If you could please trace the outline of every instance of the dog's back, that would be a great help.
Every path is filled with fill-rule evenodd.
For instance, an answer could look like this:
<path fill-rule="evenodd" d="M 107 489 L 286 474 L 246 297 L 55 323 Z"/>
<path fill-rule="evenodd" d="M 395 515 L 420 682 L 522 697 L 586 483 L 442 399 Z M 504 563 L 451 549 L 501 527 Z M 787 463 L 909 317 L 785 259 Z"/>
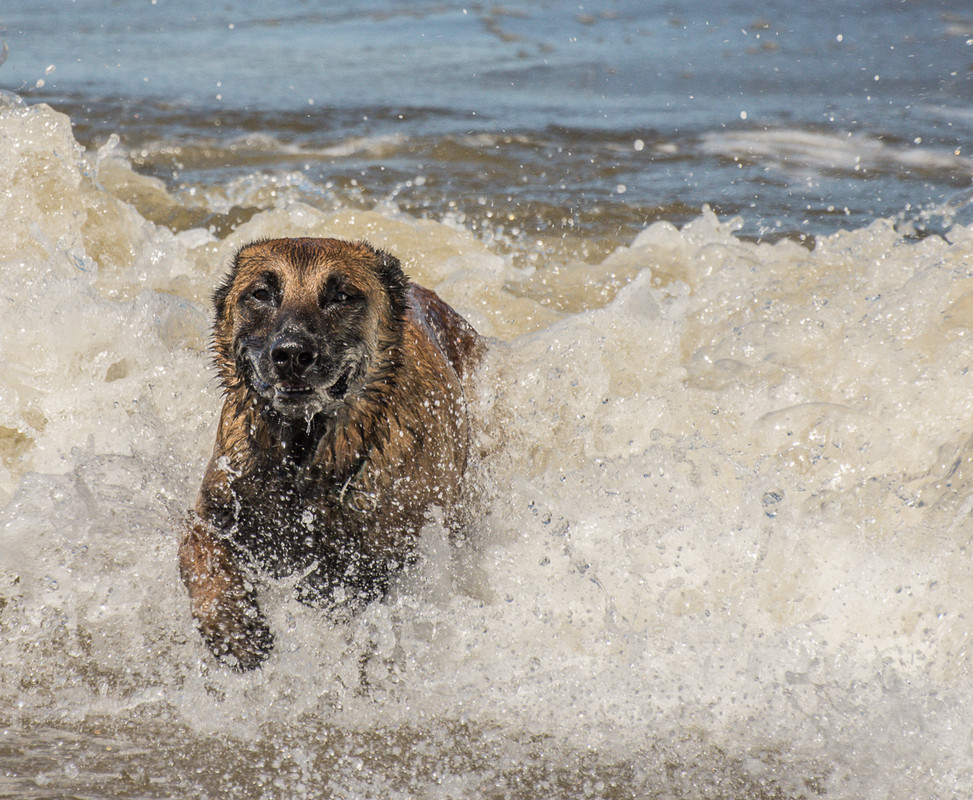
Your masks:
<path fill-rule="evenodd" d="M 414 308 L 428 327 L 431 335 L 459 377 L 464 380 L 476 366 L 484 351 L 483 340 L 468 322 L 448 305 L 433 291 L 414 283 L 411 286 L 411 296 Z"/>

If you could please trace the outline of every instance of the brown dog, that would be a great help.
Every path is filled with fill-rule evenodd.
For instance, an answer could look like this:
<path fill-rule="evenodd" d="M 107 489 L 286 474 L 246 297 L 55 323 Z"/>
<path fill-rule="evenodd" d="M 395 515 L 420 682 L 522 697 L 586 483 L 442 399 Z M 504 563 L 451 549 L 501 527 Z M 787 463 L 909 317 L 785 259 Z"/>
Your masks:
<path fill-rule="evenodd" d="M 230 272 L 215 294 L 214 352 L 225 397 L 214 449 L 191 520 L 180 543 L 180 568 L 201 634 L 216 656 L 243 670 L 258 666 L 273 646 L 273 637 L 258 607 L 250 575 L 255 571 L 277 577 L 298 574 L 298 596 L 306 602 L 333 603 L 349 598 L 370 599 L 386 591 L 390 577 L 409 560 L 429 506 L 438 505 L 454 516 L 462 500 L 462 479 L 467 459 L 469 433 L 463 386 L 484 347 L 474 329 L 433 292 L 408 281 L 395 258 L 364 244 L 328 239 L 280 239 L 251 244 L 240 249 Z"/>

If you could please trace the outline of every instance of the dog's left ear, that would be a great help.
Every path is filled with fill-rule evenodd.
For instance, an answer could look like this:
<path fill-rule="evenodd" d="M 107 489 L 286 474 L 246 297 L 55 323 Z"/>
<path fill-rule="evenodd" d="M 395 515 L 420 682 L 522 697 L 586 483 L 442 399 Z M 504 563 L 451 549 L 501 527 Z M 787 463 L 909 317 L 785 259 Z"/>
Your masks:
<path fill-rule="evenodd" d="M 408 304 L 408 293 L 409 281 L 402 269 L 399 260 L 394 256 L 382 250 L 375 250 L 379 261 L 377 271 L 379 276 L 389 295 L 393 311 L 396 317 L 401 317 L 405 315 Z"/>

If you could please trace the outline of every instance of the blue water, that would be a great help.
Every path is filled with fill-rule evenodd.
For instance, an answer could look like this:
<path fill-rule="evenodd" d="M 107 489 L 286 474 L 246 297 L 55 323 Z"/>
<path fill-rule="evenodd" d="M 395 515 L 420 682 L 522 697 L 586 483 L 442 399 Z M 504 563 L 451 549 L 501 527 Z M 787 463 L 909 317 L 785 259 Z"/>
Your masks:
<path fill-rule="evenodd" d="M 891 134 L 905 118 L 922 119 L 925 105 L 963 111 L 971 100 L 969 36 L 973 36 L 973 16 L 966 2 L 913 3 L 873 1 L 825 9 L 808 4 L 777 10 L 755 2 L 648 3 L 637 0 L 592 3 L 516 2 L 490 8 L 461 2 L 261 2 L 82 2 L 7 0 L 2 13 L 10 53 L 3 80 L 8 89 L 28 88 L 43 78 L 49 91 L 184 100 L 215 108 L 299 108 L 311 101 L 324 107 L 436 107 L 488 117 L 506 114 L 513 125 L 576 124 L 618 129 L 653 124 L 675 129 L 734 122 L 742 110 L 755 125 L 772 120 L 885 126 Z"/>
<path fill-rule="evenodd" d="M 594 242 L 616 245 L 656 218 L 684 223 L 706 203 L 723 215 L 742 214 L 746 235 L 805 239 L 884 217 L 914 217 L 920 209 L 965 202 L 973 173 L 969 141 L 973 132 L 973 11 L 965 0 L 932 3 L 884 2 L 773 7 L 754 2 L 647 3 L 643 0 L 586 3 L 512 2 L 497 6 L 453 2 L 221 3 L 6 0 L 0 12 L 8 58 L 0 69 L 0 87 L 68 111 L 82 141 L 96 146 L 118 132 L 141 168 L 174 184 L 219 185 L 235 175 L 282 169 L 281 148 L 264 146 L 240 159 L 239 137 L 257 132 L 309 152 L 306 171 L 315 184 L 356 179 L 364 205 L 393 196 L 405 211 L 439 219 L 458 204 L 466 220 L 488 224 L 477 207 L 502 207 L 516 218 L 500 232 L 531 230 L 555 236 L 565 215 Z M 382 152 L 315 155 L 314 147 L 365 137 L 394 137 Z M 486 132 L 511 138 L 470 143 L 457 138 Z"/>

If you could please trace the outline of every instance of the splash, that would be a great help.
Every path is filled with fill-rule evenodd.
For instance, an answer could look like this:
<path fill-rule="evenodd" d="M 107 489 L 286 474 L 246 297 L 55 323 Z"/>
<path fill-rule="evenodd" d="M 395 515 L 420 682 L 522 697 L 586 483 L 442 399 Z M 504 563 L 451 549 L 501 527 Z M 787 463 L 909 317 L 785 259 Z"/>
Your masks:
<path fill-rule="evenodd" d="M 464 229 L 381 209 L 326 212 L 286 198 L 219 234 L 203 227 L 173 231 L 148 220 L 144 205 L 190 202 L 134 171 L 111 146 L 92 154 L 76 145 L 68 119 L 43 106 L 0 109 L 0 270 L 0 398 L 0 726 L 4 731 L 4 789 L 26 797 L 53 791 L 91 796 L 392 797 L 416 796 L 609 797 L 901 797 L 966 795 L 971 787 L 968 528 L 973 499 L 970 347 L 973 324 L 973 229 L 955 224 L 944 236 L 906 241 L 887 220 L 819 240 L 812 251 L 788 241 L 755 245 L 734 236 L 737 224 L 705 211 L 682 229 L 658 222 L 596 264 L 573 260 L 520 270 Z M 363 238 L 398 255 L 410 276 L 434 289 L 493 341 L 475 400 L 480 427 L 474 473 L 484 499 L 467 544 L 454 548 L 435 518 L 421 541 L 422 556 L 385 599 L 346 619 L 300 607 L 285 585 L 267 587 L 263 601 L 280 646 L 263 670 L 243 677 L 212 663 L 193 628 L 175 568 L 176 537 L 207 460 L 220 398 L 207 353 L 209 292 L 241 243 L 291 234 Z"/>

